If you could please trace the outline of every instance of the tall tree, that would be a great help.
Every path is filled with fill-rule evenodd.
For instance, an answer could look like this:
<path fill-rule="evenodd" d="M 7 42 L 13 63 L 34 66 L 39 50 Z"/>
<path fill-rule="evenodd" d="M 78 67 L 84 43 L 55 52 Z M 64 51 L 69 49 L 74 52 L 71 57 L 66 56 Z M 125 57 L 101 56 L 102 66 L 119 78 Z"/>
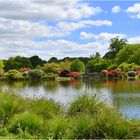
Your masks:
<path fill-rule="evenodd" d="M 125 39 L 120 39 L 118 35 L 117 37 L 111 39 L 110 42 L 109 50 L 104 56 L 104 58 L 114 59 L 119 51 L 126 46 L 127 46 L 127 40 Z"/>
<path fill-rule="evenodd" d="M 43 66 L 43 65 L 45 62 L 37 56 L 35 56 L 37 55 L 33 56 L 29 58 L 34 69 L 35 68 L 39 65 L 42 66 Z"/>
<path fill-rule="evenodd" d="M 30 62 L 29 58 L 25 57 L 17 56 L 15 57 L 10 57 L 5 63 L 5 67 L 4 68 L 6 71 L 14 69 L 20 70 L 18 69 L 22 68 L 32 68 L 31 62 Z"/>

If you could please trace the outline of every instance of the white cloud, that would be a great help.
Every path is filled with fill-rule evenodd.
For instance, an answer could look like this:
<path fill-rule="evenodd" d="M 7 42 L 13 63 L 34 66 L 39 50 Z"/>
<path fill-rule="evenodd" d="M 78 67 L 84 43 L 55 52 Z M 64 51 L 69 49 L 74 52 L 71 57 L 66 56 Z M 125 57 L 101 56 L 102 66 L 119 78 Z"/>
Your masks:
<path fill-rule="evenodd" d="M 82 20 L 78 22 L 61 22 L 56 25 L 64 31 L 71 31 L 82 28 L 86 27 L 95 26 L 111 26 L 112 24 L 112 22 L 108 20 Z"/>
<path fill-rule="evenodd" d="M 120 6 L 114 6 L 112 9 L 112 13 L 119 13 L 121 10 Z"/>
<path fill-rule="evenodd" d="M 80 2 L 79 0 L 60 0 L 62 1 L 56 0 L 0 0 L 0 17 L 6 18 L 17 19 L 26 19 L 44 20 L 67 20 L 65 19 L 72 20 L 76 20 L 82 18 L 86 18 L 92 15 L 94 15 L 99 13 L 102 11 L 100 7 L 92 7 L 88 5 L 88 4 L 84 2 Z"/>
<path fill-rule="evenodd" d="M 140 19 L 140 3 L 136 3 L 132 6 L 127 8 L 126 13 L 131 14 L 132 19 L 133 18 L 137 18 Z"/>
<path fill-rule="evenodd" d="M 97 35 L 98 34 L 94 34 L 85 32 L 81 32 L 80 34 L 80 38 L 85 39 L 91 39 L 92 38 L 98 40 L 110 40 L 110 39 L 115 37 L 118 36 L 121 38 L 125 38 L 126 36 L 126 34 L 122 34 L 110 33 L 104 32 Z"/>
<path fill-rule="evenodd" d="M 99 51 L 102 53 L 100 54 L 104 54 L 107 49 L 108 45 L 107 43 L 93 42 L 84 44 L 80 44 L 75 42 L 61 39 L 59 40 L 50 40 L 42 42 L 35 42 L 27 39 L 23 40 L 18 38 L 8 41 L 7 40 L 7 39 L 0 38 L 0 43 L 1 41 L 0 48 L 0 54 L 1 58 L 6 59 L 11 56 L 13 56 L 20 55 L 29 57 L 34 55 L 38 55 L 42 58 L 47 60 L 48 59 L 51 57 L 63 58 L 68 56 L 69 57 L 76 57 L 85 56 L 89 56 L 93 53 Z"/>
<path fill-rule="evenodd" d="M 4 38 L 8 37 L 9 39 L 11 38 L 15 38 L 15 37 L 19 38 L 23 38 L 24 39 L 29 38 L 31 39 L 37 37 L 61 37 L 66 35 L 70 33 L 63 31 L 58 28 L 54 26 L 50 26 L 46 24 L 43 24 L 39 22 L 34 22 L 22 20 L 16 20 L 10 19 L 0 18 L 0 35 L 2 39 L 2 37 Z"/>
<path fill-rule="evenodd" d="M 128 38 L 128 43 L 133 44 L 135 44 L 140 43 L 140 36 L 136 36 Z"/>

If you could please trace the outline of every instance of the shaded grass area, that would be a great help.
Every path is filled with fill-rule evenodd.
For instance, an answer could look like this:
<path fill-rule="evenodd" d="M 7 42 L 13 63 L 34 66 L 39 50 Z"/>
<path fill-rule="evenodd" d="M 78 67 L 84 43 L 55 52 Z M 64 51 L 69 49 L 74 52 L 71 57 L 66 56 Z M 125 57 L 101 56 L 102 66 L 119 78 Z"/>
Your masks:
<path fill-rule="evenodd" d="M 81 96 L 73 102 L 71 104 L 69 108 L 64 112 L 64 108 L 57 103 L 52 100 L 40 99 L 33 100 L 31 99 L 25 99 L 21 97 L 11 93 L 4 93 L 0 92 L 0 138 L 16 138 L 33 139 L 37 138 L 38 139 L 99 139 L 104 138 L 108 139 L 112 138 L 119 139 L 125 139 L 140 138 L 140 121 L 133 119 L 129 119 L 125 117 L 114 108 L 107 105 L 102 102 L 96 101 L 94 97 L 85 94 Z"/>

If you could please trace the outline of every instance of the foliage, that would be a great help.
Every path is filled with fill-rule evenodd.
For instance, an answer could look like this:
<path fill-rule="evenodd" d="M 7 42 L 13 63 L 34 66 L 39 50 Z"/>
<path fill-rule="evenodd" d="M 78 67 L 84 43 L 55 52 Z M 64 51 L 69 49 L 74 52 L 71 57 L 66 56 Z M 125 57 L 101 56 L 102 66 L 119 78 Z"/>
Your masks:
<path fill-rule="evenodd" d="M 59 63 L 61 71 L 65 70 L 69 71 L 70 69 L 70 62 L 66 60 L 64 61 Z"/>
<path fill-rule="evenodd" d="M 130 45 L 129 45 L 121 50 L 118 54 L 116 60 L 117 58 L 117 62 L 120 64 L 124 62 L 129 63 L 134 63 L 138 65 L 140 65 L 140 56 L 139 58 L 140 54 L 140 44 L 132 44 Z"/>
<path fill-rule="evenodd" d="M 61 115 L 62 111 L 62 110 L 59 104 L 54 102 L 53 100 L 38 99 L 37 99 L 33 102 L 32 100 L 30 103 L 31 108 L 30 111 L 32 111 L 36 113 L 38 115 L 45 119 L 51 119 L 55 116 L 57 115 Z"/>
<path fill-rule="evenodd" d="M 109 70 L 113 70 L 117 69 L 118 65 L 116 64 L 113 64 L 109 65 L 107 69 Z"/>
<path fill-rule="evenodd" d="M 108 61 L 102 58 L 93 58 L 88 62 L 88 66 L 87 67 L 89 72 L 100 72 L 104 69 L 108 69 L 107 68 L 109 65 Z"/>
<path fill-rule="evenodd" d="M 73 72 L 84 72 L 85 70 L 85 66 L 83 62 L 78 59 L 77 59 L 73 61 L 72 61 L 70 66 L 70 70 Z"/>
<path fill-rule="evenodd" d="M 75 116 L 80 115 L 84 113 L 89 115 L 94 116 L 98 114 L 99 108 L 103 105 L 99 103 L 97 103 L 94 99 L 94 97 L 91 97 L 85 94 L 86 95 L 81 96 L 76 100 L 73 102 L 72 103 L 68 111 L 68 114 L 71 116 Z"/>
<path fill-rule="evenodd" d="M 14 69 L 13 70 L 9 70 L 6 74 L 5 76 L 10 80 L 16 80 L 22 78 L 22 76 L 20 72 Z"/>
<path fill-rule="evenodd" d="M 57 63 L 58 61 L 56 57 L 53 57 L 49 59 L 48 62 L 49 63 Z"/>
<path fill-rule="evenodd" d="M 12 138 L 42 139 L 98 139 L 134 139 L 140 137 L 140 127 L 139 129 L 140 121 L 128 119 L 121 115 L 116 109 L 96 100 L 95 97 L 90 96 L 86 94 L 79 97 L 73 102 L 71 104 L 67 110 L 65 110 L 57 103 L 51 100 L 43 99 L 31 100 L 33 99 L 23 99 L 16 95 L 8 93 L 0 93 L 1 102 L 0 103 L 0 136 L 4 136 L 4 138 L 8 138 L 9 135 Z"/>
<path fill-rule="evenodd" d="M 28 72 L 29 77 L 34 80 L 36 80 L 41 79 L 44 73 L 42 72 L 44 71 L 38 70 L 32 70 Z"/>
<path fill-rule="evenodd" d="M 136 69 L 137 65 L 136 65 L 133 63 L 129 64 L 127 63 L 123 63 L 121 64 L 117 67 L 117 71 L 118 70 L 125 72 L 132 71 Z"/>
<path fill-rule="evenodd" d="M 2 72 L 4 67 L 3 60 L 0 60 L 0 72 Z"/>
<path fill-rule="evenodd" d="M 24 131 L 26 130 L 29 134 L 33 135 L 34 134 L 39 135 L 40 131 L 41 133 L 41 128 L 43 124 L 43 119 L 39 116 L 33 113 L 29 112 L 26 112 L 16 115 L 10 120 L 9 124 L 8 128 L 9 126 L 9 132 L 16 134 L 18 134 L 20 132 L 20 128 L 23 132 Z"/>
<path fill-rule="evenodd" d="M 46 74 L 41 78 L 44 80 L 55 80 L 56 76 L 55 74 Z"/>
<path fill-rule="evenodd" d="M 37 56 L 36 55 L 29 58 L 29 59 L 31 63 L 33 68 L 37 68 L 35 67 L 39 65 L 42 66 L 44 66 L 42 65 L 46 62 L 44 61 Z"/>
<path fill-rule="evenodd" d="M 6 124 L 9 120 L 9 118 L 13 116 L 13 115 L 21 112 L 24 111 L 26 106 L 25 103 L 20 97 L 10 93 L 2 93 L 1 91 L 0 96 L 1 101 L 0 104 L 0 121 L 2 124 Z"/>
<path fill-rule="evenodd" d="M 5 63 L 4 69 L 7 71 L 10 70 L 14 69 L 19 70 L 21 68 L 26 68 L 24 67 L 28 68 L 32 68 L 31 62 L 30 62 L 29 58 L 18 56 L 14 57 L 10 57 Z"/>
<path fill-rule="evenodd" d="M 43 70 L 46 74 L 51 73 L 58 74 L 60 72 L 60 68 L 59 64 L 55 63 L 48 63 L 44 65 Z"/>
<path fill-rule="evenodd" d="M 111 39 L 110 42 L 109 52 L 106 53 L 104 57 L 104 58 L 113 59 L 115 58 L 118 52 L 122 49 L 127 46 L 127 40 L 123 39 L 120 39 L 117 35 L 117 37 Z"/>
<path fill-rule="evenodd" d="M 70 71 L 66 70 L 64 70 L 60 72 L 59 75 L 61 77 L 70 77 Z"/>

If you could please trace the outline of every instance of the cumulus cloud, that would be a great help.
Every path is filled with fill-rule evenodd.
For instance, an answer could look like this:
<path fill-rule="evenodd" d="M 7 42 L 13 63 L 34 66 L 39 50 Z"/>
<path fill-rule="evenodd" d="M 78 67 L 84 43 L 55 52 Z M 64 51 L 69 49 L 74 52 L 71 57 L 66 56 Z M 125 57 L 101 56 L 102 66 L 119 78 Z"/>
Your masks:
<path fill-rule="evenodd" d="M 112 24 L 112 22 L 108 20 L 82 20 L 78 22 L 61 22 L 56 25 L 64 31 L 71 31 L 82 28 L 86 27 L 95 26 L 111 26 Z"/>
<path fill-rule="evenodd" d="M 0 38 L 0 43 L 1 41 L 0 48 L 0 54 L 1 58 L 6 59 L 11 56 L 16 56 L 17 54 L 20 55 L 29 57 L 33 55 L 37 55 L 42 56 L 40 57 L 47 60 L 51 57 L 54 57 L 61 58 L 69 56 L 70 57 L 89 56 L 90 56 L 92 52 L 95 52 L 100 51 L 102 55 L 103 54 L 104 54 L 107 49 L 108 45 L 107 43 L 93 42 L 88 43 L 84 44 L 80 44 L 75 42 L 62 39 L 58 40 L 51 40 L 40 42 L 34 42 L 28 39 L 24 40 L 18 38 L 8 41 L 6 39 Z"/>
<path fill-rule="evenodd" d="M 133 18 L 137 18 L 140 19 L 140 3 L 135 3 L 134 5 L 127 8 L 126 13 L 131 14 L 132 19 Z"/>
<path fill-rule="evenodd" d="M 128 38 L 128 43 L 133 44 L 140 43 L 140 36 L 136 36 Z"/>
<path fill-rule="evenodd" d="M 46 25 L 48 24 L 43 24 L 39 22 L 34 22 L 22 20 L 16 20 L 10 19 L 0 18 L 0 35 L 2 39 L 2 37 L 4 38 L 9 37 L 9 39 L 12 38 L 20 38 L 24 39 L 28 38 L 32 39 L 36 37 L 61 37 L 66 35 L 70 33 L 63 31 L 58 28 L 54 26 Z"/>
<path fill-rule="evenodd" d="M 94 15 L 99 13 L 102 11 L 100 7 L 92 7 L 87 4 L 88 3 L 81 2 L 78 0 L 60 0 L 62 1 L 54 0 L 0 0 L 0 17 L 6 18 L 17 19 L 27 19 L 34 20 L 32 19 L 39 20 L 67 20 L 65 19 L 71 20 L 69 19 L 74 20 L 82 18 L 86 18 L 92 15 Z"/>
<path fill-rule="evenodd" d="M 120 6 L 114 6 L 112 9 L 112 13 L 119 13 L 121 10 Z"/>
<path fill-rule="evenodd" d="M 120 34 L 110 33 L 104 32 L 97 35 L 98 34 L 94 34 L 85 32 L 81 32 L 80 34 L 80 38 L 83 39 L 91 39 L 92 38 L 98 40 L 110 40 L 110 39 L 115 37 L 118 36 L 121 38 L 125 38 L 126 36 L 126 34 Z"/>

